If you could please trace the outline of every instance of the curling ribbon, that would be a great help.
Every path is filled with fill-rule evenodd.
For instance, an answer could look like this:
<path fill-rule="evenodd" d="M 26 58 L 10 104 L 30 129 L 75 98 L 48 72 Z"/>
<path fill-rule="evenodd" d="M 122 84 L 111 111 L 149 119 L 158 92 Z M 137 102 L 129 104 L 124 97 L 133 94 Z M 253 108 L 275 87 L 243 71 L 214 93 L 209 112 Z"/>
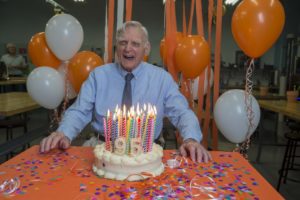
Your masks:
<path fill-rule="evenodd" d="M 167 166 L 172 169 L 177 168 L 178 168 L 181 166 L 183 159 L 186 165 L 188 162 L 186 158 L 185 157 L 179 156 L 177 155 L 175 158 L 167 160 Z"/>
<path fill-rule="evenodd" d="M 191 196 L 196 198 L 199 199 L 205 199 L 216 200 L 221 199 L 217 191 L 217 187 L 216 183 L 213 178 L 210 177 L 205 175 L 195 175 L 197 176 L 193 177 L 191 181 L 190 180 L 189 191 Z M 199 190 L 198 191 L 196 194 L 195 190 Z"/>
<path fill-rule="evenodd" d="M 246 159 L 248 159 L 248 150 L 250 146 L 250 141 L 251 132 L 250 132 L 253 127 L 254 113 L 252 109 L 252 98 L 251 98 L 253 87 L 252 75 L 254 70 L 254 61 L 253 57 L 250 61 L 249 65 L 247 68 L 246 75 L 245 94 L 245 98 L 246 112 L 249 123 L 249 124 L 246 136 L 247 139 L 241 145 L 237 145 L 237 146 L 234 151 L 237 152 L 238 152 Z"/>
<path fill-rule="evenodd" d="M 0 192 L 3 192 L 4 195 L 8 195 L 14 192 L 18 189 L 20 185 L 20 181 L 19 178 L 15 177 L 13 178 L 12 178 L 8 180 L 3 181 L 2 185 L 1 183 L 0 186 Z"/>

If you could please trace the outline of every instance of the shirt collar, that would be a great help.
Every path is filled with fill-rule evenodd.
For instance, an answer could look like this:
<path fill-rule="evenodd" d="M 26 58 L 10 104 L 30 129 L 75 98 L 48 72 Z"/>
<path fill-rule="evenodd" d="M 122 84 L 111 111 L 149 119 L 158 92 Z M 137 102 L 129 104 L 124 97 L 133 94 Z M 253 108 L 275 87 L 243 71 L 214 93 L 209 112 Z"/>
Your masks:
<path fill-rule="evenodd" d="M 141 62 L 132 72 L 132 73 L 134 76 L 134 78 L 138 78 L 142 72 L 144 70 L 142 70 L 144 67 L 144 62 Z M 121 76 L 124 77 L 129 73 L 123 69 L 119 63 L 115 63 L 117 64 L 117 68 Z"/>

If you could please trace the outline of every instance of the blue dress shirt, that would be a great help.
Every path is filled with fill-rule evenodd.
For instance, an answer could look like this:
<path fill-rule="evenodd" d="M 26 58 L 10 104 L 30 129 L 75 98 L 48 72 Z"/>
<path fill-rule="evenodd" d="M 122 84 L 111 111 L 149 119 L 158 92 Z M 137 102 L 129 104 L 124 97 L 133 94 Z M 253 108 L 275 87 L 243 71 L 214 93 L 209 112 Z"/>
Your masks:
<path fill-rule="evenodd" d="M 189 107 L 186 99 L 180 92 L 177 84 L 173 79 L 170 74 L 163 69 L 145 62 L 141 62 L 137 68 L 132 71 L 135 77 L 131 80 L 132 90 L 132 105 L 141 105 L 149 103 L 156 106 L 157 110 L 157 118 L 154 138 L 158 138 L 162 129 L 163 123 L 163 118 L 166 116 L 179 130 L 183 139 L 193 138 L 199 142 L 202 138 L 202 134 L 200 128 L 197 117 Z M 121 107 L 122 96 L 125 83 L 125 77 L 128 72 L 122 69 L 120 65 L 116 63 L 111 63 L 96 68 L 91 72 L 88 78 L 83 84 L 75 102 L 65 113 L 58 130 L 62 132 L 72 141 L 90 121 L 94 130 L 98 132 L 103 132 L 103 117 L 106 117 L 108 110 L 114 111 L 117 104 Z"/>

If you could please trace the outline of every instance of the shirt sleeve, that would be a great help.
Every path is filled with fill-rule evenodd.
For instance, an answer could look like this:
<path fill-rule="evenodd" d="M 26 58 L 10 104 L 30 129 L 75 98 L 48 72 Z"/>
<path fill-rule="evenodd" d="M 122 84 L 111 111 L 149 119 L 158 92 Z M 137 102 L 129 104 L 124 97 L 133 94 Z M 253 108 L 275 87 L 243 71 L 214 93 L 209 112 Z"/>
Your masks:
<path fill-rule="evenodd" d="M 185 140 L 189 138 L 192 138 L 199 142 L 202 140 L 202 134 L 198 120 L 198 119 L 195 114 L 189 107 L 188 103 L 186 99 L 181 93 L 178 88 L 178 86 L 171 76 L 171 75 L 167 74 L 165 81 L 165 95 L 165 102 L 164 100 L 165 108 L 165 114 L 176 128 L 179 130 L 180 134 L 183 138 L 183 140 Z"/>
<path fill-rule="evenodd" d="M 92 119 L 92 115 L 95 102 L 95 95 L 96 88 L 95 79 L 95 75 L 92 71 L 89 77 L 83 84 L 76 100 L 72 106 L 67 109 L 57 131 L 63 132 L 70 140 L 73 140 L 91 120 Z"/>

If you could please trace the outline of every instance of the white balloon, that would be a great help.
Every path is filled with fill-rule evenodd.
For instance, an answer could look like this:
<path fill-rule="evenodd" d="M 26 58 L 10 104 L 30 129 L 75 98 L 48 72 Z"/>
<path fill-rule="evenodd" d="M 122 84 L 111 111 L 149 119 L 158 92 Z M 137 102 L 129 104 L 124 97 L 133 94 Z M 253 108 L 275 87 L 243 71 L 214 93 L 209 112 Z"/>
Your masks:
<path fill-rule="evenodd" d="M 65 61 L 70 59 L 77 53 L 81 46 L 83 41 L 83 30 L 81 25 L 77 19 L 72 16 L 68 14 L 59 14 L 54 16 L 50 19 L 46 25 L 45 33 L 47 44 L 51 50 L 56 56 L 58 58 Z"/>
<path fill-rule="evenodd" d="M 50 67 L 42 66 L 44 67 L 39 67 L 34 69 L 29 75 L 26 83 L 28 92 L 31 97 L 39 104 L 44 107 L 49 109 L 53 109 L 59 106 L 59 105 L 62 101 L 64 97 L 64 81 L 58 71 Z"/>
<path fill-rule="evenodd" d="M 194 100 L 197 100 L 198 98 L 198 88 L 199 80 L 199 76 L 193 80 L 192 83 L 192 95 Z M 207 92 L 208 79 L 208 75 L 207 71 L 208 68 L 205 69 L 205 73 L 204 90 L 204 94 L 208 93 Z M 213 69 L 211 68 L 209 83 L 209 88 L 211 88 L 213 84 L 213 80 L 214 76 L 213 73 Z"/>
<path fill-rule="evenodd" d="M 65 93 L 68 99 L 72 99 L 76 97 L 77 95 L 77 94 L 69 80 L 68 79 L 66 83 L 66 78 L 67 78 L 66 76 L 68 68 L 67 63 L 63 63 L 59 66 L 58 71 L 65 82 L 65 84 L 67 84 L 65 89 Z"/>
<path fill-rule="evenodd" d="M 214 110 L 214 119 L 218 128 L 223 135 L 230 141 L 234 143 L 239 143 L 244 142 L 247 138 L 248 129 L 249 125 L 249 121 L 247 115 L 245 100 L 245 91 L 241 90 L 233 89 L 235 90 L 230 90 L 222 94 L 218 99 L 215 105 Z M 249 138 L 257 127 L 260 119 L 260 108 L 258 103 L 256 99 L 251 95 L 250 97 L 252 102 L 251 107 L 254 116 L 252 122 L 253 125 L 249 132 Z"/>

